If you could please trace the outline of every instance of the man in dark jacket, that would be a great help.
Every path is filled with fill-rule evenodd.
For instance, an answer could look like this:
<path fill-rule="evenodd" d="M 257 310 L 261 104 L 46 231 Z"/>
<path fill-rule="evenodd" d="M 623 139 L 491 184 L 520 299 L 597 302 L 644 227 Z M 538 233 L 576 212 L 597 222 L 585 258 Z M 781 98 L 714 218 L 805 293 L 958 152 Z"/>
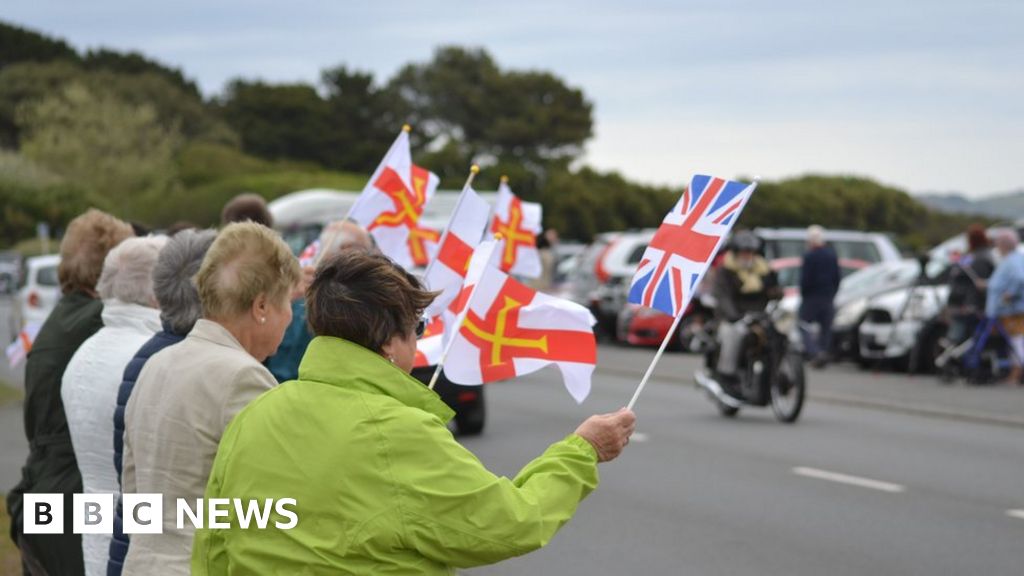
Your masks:
<path fill-rule="evenodd" d="M 834 299 L 839 287 L 841 276 L 836 253 L 825 241 L 823 228 L 817 225 L 808 227 L 808 250 L 803 257 L 800 280 L 801 303 L 799 313 L 799 317 L 802 323 L 815 324 L 819 327 L 816 339 L 808 330 L 803 330 L 806 355 L 812 359 L 812 365 L 819 368 L 826 365 L 831 344 L 832 323 L 834 316 Z"/>
<path fill-rule="evenodd" d="M 72 533 L 73 494 L 82 492 L 82 481 L 72 446 L 66 417 L 61 397 L 61 382 L 68 363 L 80 345 L 102 327 L 102 302 L 97 299 L 95 289 L 107 252 L 124 239 L 134 235 L 128 224 L 98 210 L 91 210 L 70 222 L 61 245 L 58 272 L 63 296 L 42 326 L 27 359 L 25 378 L 24 426 L 30 450 L 21 481 L 6 498 L 11 522 L 11 537 L 21 550 L 24 571 L 28 574 L 47 574 L 51 576 L 84 575 L 84 567 L 81 536 Z M 23 496 L 26 492 L 64 494 L 64 525 L 62 534 L 23 534 Z"/>

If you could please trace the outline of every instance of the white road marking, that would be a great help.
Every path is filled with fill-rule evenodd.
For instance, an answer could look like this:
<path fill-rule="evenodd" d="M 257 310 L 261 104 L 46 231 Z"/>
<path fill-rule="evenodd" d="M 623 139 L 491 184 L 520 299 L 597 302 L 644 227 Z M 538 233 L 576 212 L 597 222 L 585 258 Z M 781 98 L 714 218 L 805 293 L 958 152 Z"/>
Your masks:
<path fill-rule="evenodd" d="M 1024 520 L 1024 509 L 1011 509 L 1006 512 L 1007 516 L 1019 519 Z"/>
<path fill-rule="evenodd" d="M 641 443 L 649 440 L 649 435 L 641 432 L 634 432 L 630 437 L 630 442 L 637 442 Z"/>
<path fill-rule="evenodd" d="M 897 484 L 834 472 L 814 468 L 802 467 L 795 467 L 791 471 L 797 475 L 840 483 L 893 493 L 900 493 L 906 490 L 904 486 Z"/>

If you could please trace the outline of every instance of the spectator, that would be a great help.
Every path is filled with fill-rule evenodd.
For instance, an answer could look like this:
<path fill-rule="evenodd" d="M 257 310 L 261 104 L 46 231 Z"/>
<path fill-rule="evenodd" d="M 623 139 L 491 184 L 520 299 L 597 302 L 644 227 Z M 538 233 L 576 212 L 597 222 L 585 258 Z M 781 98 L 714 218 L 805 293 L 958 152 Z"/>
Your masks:
<path fill-rule="evenodd" d="M 198 272 L 202 260 L 216 236 L 216 232 L 212 230 L 199 231 L 185 229 L 175 234 L 161 251 L 152 274 L 153 291 L 159 304 L 162 330 L 139 348 L 124 371 L 117 395 L 117 403 L 113 419 L 113 460 L 118 482 L 116 493 L 120 492 L 123 450 L 124 418 L 125 408 L 141 371 L 148 359 L 161 350 L 182 341 L 191 330 L 201 314 L 201 304 L 193 279 Z M 120 576 L 130 540 L 122 531 L 122 507 L 119 493 L 115 516 L 113 536 L 110 543 L 107 576 Z"/>
<path fill-rule="evenodd" d="M 840 284 L 841 276 L 836 253 L 824 240 L 825 231 L 821 226 L 813 225 L 807 229 L 807 241 L 808 251 L 804 254 L 801 267 L 800 286 L 801 301 L 799 315 L 801 322 L 818 325 L 817 339 L 809 330 L 803 330 L 806 354 L 812 361 L 813 366 L 820 368 L 826 365 L 831 347 L 831 332 L 834 315 L 834 299 Z"/>
<path fill-rule="evenodd" d="M 276 350 L 291 319 L 290 296 L 300 277 L 299 265 L 286 244 L 272 230 L 254 223 L 238 223 L 225 226 L 208 250 L 196 278 L 203 314 L 183 341 L 160 351 L 146 362 L 126 407 L 123 453 L 122 488 L 124 493 L 156 493 L 164 495 L 164 519 L 163 534 L 134 534 L 123 566 L 123 575 L 150 574 L 157 565 L 161 574 L 188 574 L 193 532 L 190 524 L 177 530 L 175 502 L 179 497 L 193 503 L 203 496 L 213 460 L 223 431 L 232 417 L 255 397 L 277 384 L 273 377 L 261 363 Z"/>
<path fill-rule="evenodd" d="M 422 289 L 417 280 L 384 256 L 363 251 L 348 251 L 323 262 L 307 295 L 309 323 L 317 335 L 302 360 L 299 380 L 288 382 L 249 405 L 228 428 L 216 459 L 206 498 L 261 499 L 273 494 L 296 498 L 297 525 L 289 530 L 242 530 L 232 518 L 232 529 L 197 531 L 192 567 L 194 575 L 263 574 L 452 574 L 452 568 L 488 564 L 542 547 L 574 514 L 578 505 L 597 485 L 597 464 L 617 458 L 634 429 L 634 414 L 627 410 L 587 419 L 569 437 L 552 445 L 511 481 L 495 476 L 453 438 L 445 423 L 454 415 L 435 393 L 410 376 L 423 310 L 435 295 Z"/>
<path fill-rule="evenodd" d="M 243 193 L 232 198 L 224 207 L 221 214 L 221 227 L 229 224 L 250 221 L 271 228 L 273 227 L 273 218 L 263 197 L 253 193 Z"/>
<path fill-rule="evenodd" d="M 950 271 L 950 290 L 947 302 L 950 321 L 947 333 L 948 344 L 952 346 L 958 345 L 965 341 L 974 330 L 986 307 L 986 285 L 995 268 L 989 249 L 989 244 L 985 229 L 980 225 L 974 224 L 969 227 L 966 234 L 968 249 L 967 253 L 957 258 Z"/>
<path fill-rule="evenodd" d="M 293 318 L 276 353 L 264 363 L 279 383 L 297 378 L 299 365 L 308 345 L 313 338 L 306 321 L 305 292 L 306 283 L 292 303 Z M 340 221 L 329 224 L 321 233 L 319 243 L 322 249 L 329 250 L 328 255 L 354 249 L 369 250 L 373 249 L 372 238 L 363 227 L 352 221 Z M 312 271 L 312 266 L 306 266 L 303 272 Z M 308 279 L 312 280 L 311 273 Z"/>
<path fill-rule="evenodd" d="M 996 247 L 1002 259 L 992 275 L 987 287 L 986 315 L 991 318 L 998 318 L 1009 336 L 1011 344 L 1013 365 L 1005 383 L 1020 384 L 1024 369 L 1021 364 L 1024 360 L 1024 255 L 1017 250 L 1018 240 L 1017 233 L 1013 230 L 1006 230 L 999 233 L 996 239 Z"/>
<path fill-rule="evenodd" d="M 25 372 L 24 424 L 29 445 L 29 453 L 21 481 L 6 498 L 11 522 L 11 536 L 21 551 L 24 569 L 31 574 L 84 574 L 81 536 L 72 532 L 72 514 L 65 514 L 62 534 L 23 534 L 22 498 L 24 493 L 59 493 L 64 495 L 64 510 L 72 510 L 72 494 L 82 492 L 82 480 L 75 457 L 61 396 L 61 382 L 68 363 L 81 344 L 102 328 L 102 302 L 97 298 L 96 287 L 107 253 L 123 240 L 132 236 L 132 228 L 126 223 L 98 210 L 92 209 L 70 221 L 60 247 L 61 262 L 58 267 L 58 275 L 63 295 L 38 333 L 28 357 Z"/>
<path fill-rule="evenodd" d="M 83 492 L 89 494 L 117 493 L 119 487 L 116 470 L 113 465 L 112 422 L 121 377 L 134 352 L 160 329 L 159 314 L 153 290 L 152 271 L 166 237 L 127 238 L 107 254 L 97 288 L 103 303 L 102 315 L 103 327 L 81 345 L 70 361 L 63 375 L 61 393 L 75 455 L 83 481 Z M 83 550 L 86 576 L 105 575 L 110 534 L 83 534 Z"/>

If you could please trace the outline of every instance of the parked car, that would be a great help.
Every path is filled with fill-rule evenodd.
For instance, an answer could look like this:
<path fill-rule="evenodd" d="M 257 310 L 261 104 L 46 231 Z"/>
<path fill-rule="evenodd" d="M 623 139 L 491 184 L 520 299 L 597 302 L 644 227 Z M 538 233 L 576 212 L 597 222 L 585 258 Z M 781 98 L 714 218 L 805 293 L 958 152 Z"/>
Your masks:
<path fill-rule="evenodd" d="M 834 301 L 835 311 L 832 339 L 832 352 L 835 358 L 849 358 L 860 362 L 859 330 L 872 298 L 881 294 L 908 287 L 916 281 L 920 274 L 920 262 L 915 259 L 902 259 L 904 260 L 882 262 L 863 268 L 844 277 Z"/>
<path fill-rule="evenodd" d="M 940 261 L 931 261 L 924 268 L 924 272 L 910 286 L 880 294 L 870 300 L 859 329 L 859 348 L 862 361 L 886 361 L 897 367 L 914 372 L 930 371 L 934 366 L 934 360 L 938 353 L 939 340 L 945 333 L 943 313 L 949 292 L 948 282 L 949 268 L 947 263 Z"/>
<path fill-rule="evenodd" d="M 0 252 L 0 295 L 8 295 L 12 294 L 17 290 L 21 275 L 22 261 L 20 256 L 17 252 L 9 251 Z"/>
<path fill-rule="evenodd" d="M 654 237 L 655 229 L 649 230 L 608 233 L 599 235 L 579 256 L 579 263 L 571 278 L 572 288 L 571 299 L 589 308 L 597 320 L 599 333 L 616 338 L 619 316 L 626 307 L 629 283 L 649 242 Z"/>
<path fill-rule="evenodd" d="M 890 237 L 885 234 L 846 230 L 826 229 L 825 239 L 835 250 L 839 258 L 851 262 L 859 262 L 858 269 L 877 262 L 902 260 L 900 251 Z M 753 231 L 764 241 L 764 254 L 770 260 L 785 258 L 800 258 L 806 250 L 807 230 L 800 228 L 757 228 Z"/>
<path fill-rule="evenodd" d="M 32 323 L 42 325 L 61 297 L 61 291 L 57 271 L 60 260 L 59 255 L 47 255 L 28 258 L 25 262 L 25 270 L 23 274 L 23 284 L 17 295 L 18 311 L 22 326 Z"/>

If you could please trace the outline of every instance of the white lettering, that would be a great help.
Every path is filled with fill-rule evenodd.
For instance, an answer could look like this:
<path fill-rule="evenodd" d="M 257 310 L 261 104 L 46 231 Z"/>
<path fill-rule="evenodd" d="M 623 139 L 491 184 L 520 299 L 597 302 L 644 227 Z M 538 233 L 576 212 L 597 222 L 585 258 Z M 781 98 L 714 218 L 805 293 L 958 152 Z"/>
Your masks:
<path fill-rule="evenodd" d="M 297 526 L 298 520 L 297 514 L 292 510 L 287 509 L 285 505 L 297 506 L 297 501 L 292 498 L 285 498 L 277 500 L 275 507 L 277 514 L 290 519 L 286 524 L 279 521 L 275 523 L 275 528 L 283 530 L 289 530 Z"/>
<path fill-rule="evenodd" d="M 230 511 L 231 500 L 226 498 L 212 498 L 208 500 L 208 525 L 210 529 L 231 529 L 231 523 L 218 521 L 218 518 L 230 518 Z M 224 507 L 228 507 L 228 509 L 220 510 Z"/>
<path fill-rule="evenodd" d="M 261 509 L 258 500 L 249 500 L 243 510 L 243 499 L 234 499 L 234 506 L 238 520 L 239 527 L 247 530 L 254 516 L 258 529 L 266 529 L 273 504 L 273 499 L 265 499 Z"/>
<path fill-rule="evenodd" d="M 180 530 L 184 529 L 184 515 L 188 516 L 193 527 L 197 529 L 202 529 L 204 525 L 203 509 L 204 501 L 202 498 L 196 500 L 196 506 L 194 512 L 187 499 L 179 498 L 176 505 L 177 513 L 177 529 Z"/>

